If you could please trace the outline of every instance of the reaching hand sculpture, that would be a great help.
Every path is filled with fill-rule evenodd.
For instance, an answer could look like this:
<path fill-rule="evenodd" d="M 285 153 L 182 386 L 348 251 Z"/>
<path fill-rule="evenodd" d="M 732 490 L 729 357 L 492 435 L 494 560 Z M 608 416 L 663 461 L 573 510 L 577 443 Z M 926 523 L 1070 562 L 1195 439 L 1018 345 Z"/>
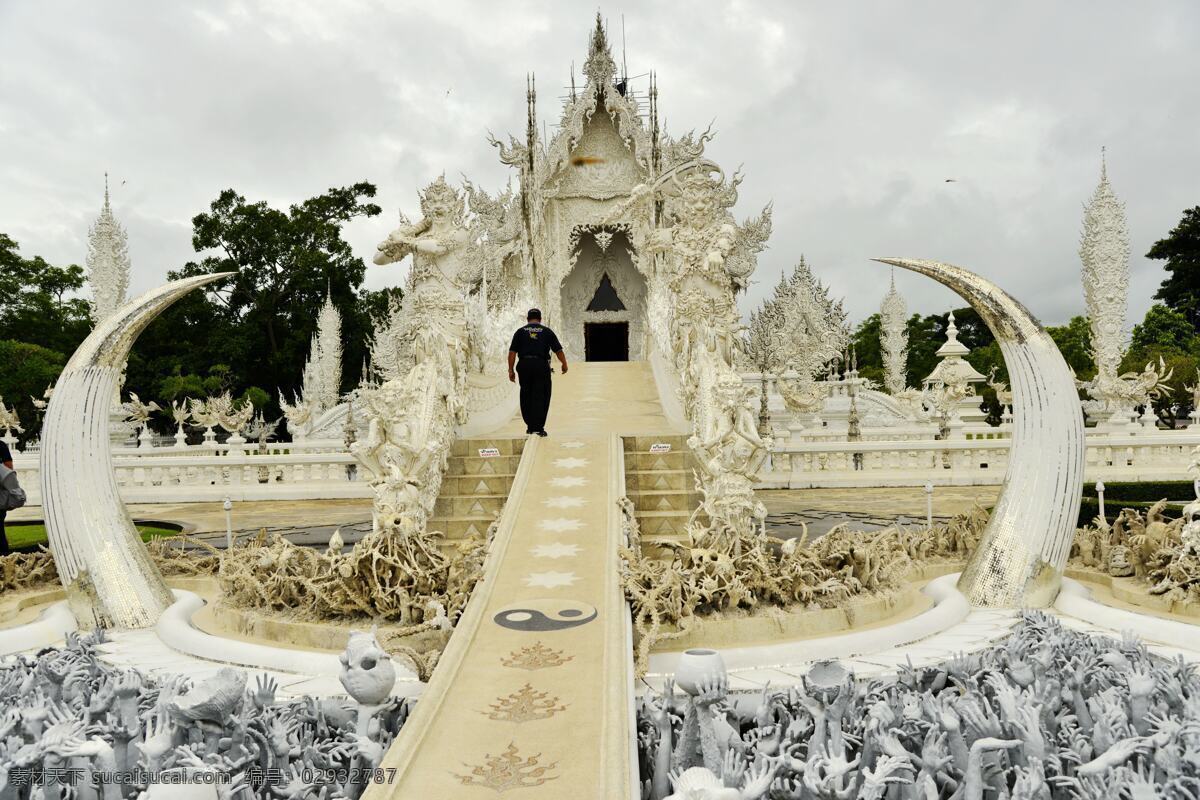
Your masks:
<path fill-rule="evenodd" d="M 1009 638 L 979 652 L 921 668 L 901 667 L 898 676 L 857 683 L 833 662 L 814 665 L 801 691 L 777 692 L 764 688 L 757 703 L 749 695 L 734 704 L 721 685 L 707 685 L 690 701 L 682 720 L 675 712 L 670 682 L 661 698 L 645 698 L 639 724 L 644 799 L 769 797 L 773 800 L 823 800 L 1011 797 L 1015 800 L 1128 797 L 1194 797 L 1200 788 L 1200 681 L 1190 665 L 1153 658 L 1137 640 L 1116 641 L 1064 629 L 1054 618 L 1028 611 Z M 687 763 L 692 751 L 671 744 L 687 742 L 691 707 L 720 708 L 718 719 L 738 736 L 709 736 L 716 752 L 705 752 L 705 765 Z"/>
<path fill-rule="evenodd" d="M 105 664 L 96 648 L 102 636 L 70 637 L 64 648 L 0 663 L 0 798 L 51 797 L 101 798 L 108 800 L 146 796 L 147 778 L 163 784 L 178 782 L 183 773 L 210 775 L 202 781 L 216 786 L 219 800 L 361 797 L 381 754 L 391 743 L 410 712 L 410 703 L 377 691 L 370 695 L 371 704 L 307 697 L 280 700 L 274 680 L 260 674 L 252 684 L 244 671 L 226 668 L 194 685 L 176 675 L 153 680 L 135 671 L 119 671 Z M 351 671 L 362 671 L 368 653 L 353 644 L 346 656 Z M 120 773 L 133 782 L 116 783 L 111 776 Z M 372 669 L 384 671 L 382 659 Z"/>

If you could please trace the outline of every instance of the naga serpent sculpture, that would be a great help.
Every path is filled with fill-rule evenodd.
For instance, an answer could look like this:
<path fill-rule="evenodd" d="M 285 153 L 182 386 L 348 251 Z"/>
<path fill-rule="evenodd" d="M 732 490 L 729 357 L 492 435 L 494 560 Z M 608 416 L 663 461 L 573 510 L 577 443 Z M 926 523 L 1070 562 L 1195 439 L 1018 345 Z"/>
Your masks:
<path fill-rule="evenodd" d="M 189 291 L 232 274 L 222 273 L 178 280 L 145 293 L 122 306 L 98 325 L 73 354 L 58 380 L 45 414 L 40 461 L 45 522 L 50 546 L 71 609 L 80 628 L 143 628 L 153 625 L 174 599 L 149 555 L 119 495 L 109 442 L 108 417 L 132 343 L 155 317 Z"/>
<path fill-rule="evenodd" d="M 1013 399 L 1013 430 L 1007 470 L 998 499 L 981 539 L 961 575 L 957 586 L 972 605 L 1004 607 L 1046 607 L 1056 598 L 1072 541 L 1080 506 L 1085 460 L 1084 424 L 1073 375 L 1051 337 L 1025 307 L 993 283 L 963 268 L 928 260 L 883 258 L 875 260 L 927 275 L 959 293 L 983 319 L 996 338 L 1009 372 Z"/>

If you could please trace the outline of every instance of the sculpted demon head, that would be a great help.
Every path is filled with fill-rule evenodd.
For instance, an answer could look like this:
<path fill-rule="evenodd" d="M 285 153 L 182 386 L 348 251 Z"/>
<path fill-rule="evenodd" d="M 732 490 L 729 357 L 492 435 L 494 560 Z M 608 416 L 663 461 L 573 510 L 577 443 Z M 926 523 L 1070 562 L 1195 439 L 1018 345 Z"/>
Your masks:
<path fill-rule="evenodd" d="M 440 176 L 437 180 L 430 184 L 423 193 L 419 193 L 421 210 L 426 219 L 447 219 L 454 222 L 459 222 L 463 216 L 464 204 L 462 196 L 446 182 L 444 176 Z"/>

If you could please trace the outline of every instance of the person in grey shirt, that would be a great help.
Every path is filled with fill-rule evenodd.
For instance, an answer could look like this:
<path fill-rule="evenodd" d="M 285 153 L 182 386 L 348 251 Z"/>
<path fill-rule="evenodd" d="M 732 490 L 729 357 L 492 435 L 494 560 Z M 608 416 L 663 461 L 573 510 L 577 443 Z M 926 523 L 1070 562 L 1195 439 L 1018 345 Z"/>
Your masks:
<path fill-rule="evenodd" d="M 0 556 L 7 556 L 10 552 L 9 545 L 6 537 L 5 528 L 5 521 L 7 510 L 0 505 Z M 10 470 L 13 470 L 13 458 L 10 450 L 8 446 L 4 441 L 0 440 L 0 464 L 2 464 Z"/>

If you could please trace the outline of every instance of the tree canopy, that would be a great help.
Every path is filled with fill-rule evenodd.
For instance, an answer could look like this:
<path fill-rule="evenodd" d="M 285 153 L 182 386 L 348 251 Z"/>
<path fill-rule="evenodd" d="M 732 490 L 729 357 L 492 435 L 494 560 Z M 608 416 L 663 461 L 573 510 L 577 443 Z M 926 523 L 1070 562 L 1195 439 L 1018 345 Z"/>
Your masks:
<path fill-rule="evenodd" d="M 343 390 L 357 384 L 374 316 L 386 310 L 388 291 L 372 292 L 362 289 L 367 267 L 342 236 L 344 225 L 354 219 L 379 215 L 381 208 L 368 200 L 376 195 L 375 185 L 365 182 L 336 188 L 280 211 L 263 201 L 251 202 L 231 188 L 221 192 L 206 211 L 193 218 L 193 246 L 202 257 L 169 274 L 170 279 L 226 272 L 234 273 L 229 279 L 213 284 L 208 292 L 190 294 L 156 320 L 140 340 L 131 359 L 127 386 L 142 395 L 170 400 L 185 397 L 199 397 L 226 390 L 268 406 L 269 413 L 277 413 L 277 391 L 297 391 L 320 309 L 327 292 L 342 315 L 343 353 Z"/>
<path fill-rule="evenodd" d="M 1155 299 L 1162 300 L 1167 307 L 1183 313 L 1194 328 L 1200 329 L 1200 206 L 1185 210 L 1177 226 L 1164 238 L 1155 242 L 1146 254 L 1147 258 L 1165 261 L 1164 268 L 1167 274 L 1155 295 Z"/>

